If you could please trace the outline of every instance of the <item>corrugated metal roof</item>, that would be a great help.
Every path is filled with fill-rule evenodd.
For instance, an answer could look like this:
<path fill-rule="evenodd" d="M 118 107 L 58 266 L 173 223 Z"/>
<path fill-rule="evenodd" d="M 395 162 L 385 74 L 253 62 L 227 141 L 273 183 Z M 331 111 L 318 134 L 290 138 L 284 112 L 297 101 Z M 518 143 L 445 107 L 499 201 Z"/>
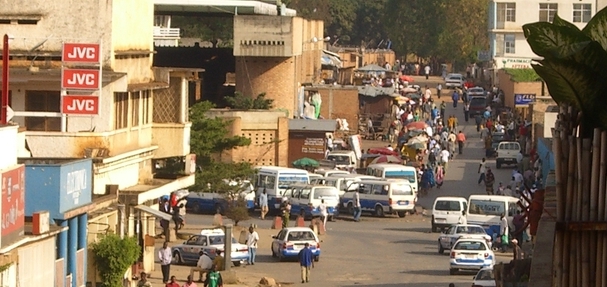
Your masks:
<path fill-rule="evenodd" d="M 359 93 L 359 95 L 368 96 L 374 97 L 384 95 L 388 95 L 390 96 L 396 92 L 396 89 L 393 87 L 384 87 L 364 86 L 360 86 L 358 87 Z"/>
<path fill-rule="evenodd" d="M 289 119 L 289 130 L 302 130 L 319 131 L 323 131 L 332 132 L 336 130 L 337 124 L 336 120 L 325 120 L 321 119 L 317 120 L 307 119 Z"/>

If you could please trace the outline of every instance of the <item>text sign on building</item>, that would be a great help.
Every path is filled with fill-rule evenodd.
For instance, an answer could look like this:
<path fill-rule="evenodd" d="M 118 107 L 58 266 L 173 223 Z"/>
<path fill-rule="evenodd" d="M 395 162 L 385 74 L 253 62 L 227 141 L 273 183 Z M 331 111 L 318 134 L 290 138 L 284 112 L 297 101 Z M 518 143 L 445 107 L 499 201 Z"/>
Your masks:
<path fill-rule="evenodd" d="M 99 97 L 91 95 L 64 95 L 62 98 L 62 114 L 79 115 L 98 115 L 99 111 Z"/>
<path fill-rule="evenodd" d="M 62 88 L 70 90 L 99 90 L 100 70 L 84 69 L 62 69 Z"/>
<path fill-rule="evenodd" d="M 1 176 L 1 190 L 2 194 L 1 205 L 1 217 L 0 221 L 1 227 L 1 235 L 2 237 L 22 231 L 24 226 L 25 212 L 25 170 L 23 165 L 21 165 L 17 168 L 2 172 Z"/>
<path fill-rule="evenodd" d="M 516 94 L 514 95 L 515 105 L 526 105 L 531 104 L 535 102 L 536 94 Z"/>
<path fill-rule="evenodd" d="M 100 44 L 74 43 L 64 43 L 62 53 L 62 61 L 65 62 L 90 63 L 100 63 Z"/>

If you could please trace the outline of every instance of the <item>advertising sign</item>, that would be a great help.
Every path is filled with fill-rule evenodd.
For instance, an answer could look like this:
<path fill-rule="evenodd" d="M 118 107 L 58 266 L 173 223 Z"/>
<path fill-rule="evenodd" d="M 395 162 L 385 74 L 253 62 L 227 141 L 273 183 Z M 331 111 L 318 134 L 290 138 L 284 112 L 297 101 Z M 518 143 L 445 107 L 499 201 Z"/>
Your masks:
<path fill-rule="evenodd" d="M 24 227 L 25 213 L 25 175 L 24 166 L 20 165 L 19 167 L 11 170 L 5 171 L 1 174 L 1 188 L 2 192 L 1 209 L 1 236 L 4 237 L 19 231 Z"/>
<path fill-rule="evenodd" d="M 477 57 L 478 61 L 483 62 L 490 61 L 491 59 L 491 52 L 488 50 L 479 50 L 481 51 L 477 51 Z"/>
<path fill-rule="evenodd" d="M 514 95 L 515 101 L 515 105 L 526 105 L 531 104 L 535 102 L 536 94 L 516 94 Z"/>
<path fill-rule="evenodd" d="M 100 70 L 84 69 L 62 69 L 62 89 L 74 89 L 95 90 L 99 89 L 100 74 Z"/>
<path fill-rule="evenodd" d="M 324 154 L 325 152 L 325 139 L 323 138 L 305 138 L 302 148 L 301 152 L 303 153 L 314 154 Z"/>
<path fill-rule="evenodd" d="M 64 95 L 62 98 L 62 113 L 72 115 L 98 115 L 99 109 L 99 97 L 92 95 Z"/>
<path fill-rule="evenodd" d="M 100 44 L 72 43 L 64 43 L 62 53 L 62 61 L 65 62 L 90 63 L 100 63 Z"/>

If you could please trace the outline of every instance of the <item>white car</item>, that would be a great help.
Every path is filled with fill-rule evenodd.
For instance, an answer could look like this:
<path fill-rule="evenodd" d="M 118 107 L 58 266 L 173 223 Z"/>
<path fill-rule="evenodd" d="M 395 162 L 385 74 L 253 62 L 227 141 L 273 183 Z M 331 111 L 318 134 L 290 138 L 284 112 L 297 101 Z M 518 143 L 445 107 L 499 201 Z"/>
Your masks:
<path fill-rule="evenodd" d="M 495 287 L 496 283 L 492 268 L 483 268 L 477 273 L 473 279 L 472 287 Z"/>
<path fill-rule="evenodd" d="M 472 87 L 467 90 L 468 97 L 475 97 L 477 96 L 482 97 L 486 97 L 486 91 L 481 87 Z"/>
<path fill-rule="evenodd" d="M 461 74 L 448 74 L 445 79 L 445 84 L 446 88 L 461 88 L 463 87 L 464 79 L 463 75 Z"/>
<path fill-rule="evenodd" d="M 272 256 L 276 258 L 276 257 L 283 261 L 288 258 L 297 258 L 299 253 L 304 247 L 307 242 L 314 256 L 314 261 L 319 261 L 320 253 L 320 241 L 317 236 L 313 231 L 313 230 L 307 227 L 288 227 L 282 229 L 277 235 L 272 237 L 274 239 L 271 246 Z"/>
<path fill-rule="evenodd" d="M 225 238 L 223 229 L 203 229 L 199 235 L 193 235 L 186 241 L 181 244 L 177 245 L 172 248 L 173 258 L 173 262 L 177 264 L 195 264 L 198 260 L 200 256 L 200 251 L 205 250 L 212 259 L 216 257 L 216 250 L 224 251 Z M 231 260 L 235 266 L 240 266 L 248 257 L 248 248 L 246 245 L 238 243 L 235 238 L 232 237 L 232 245 Z"/>
<path fill-rule="evenodd" d="M 491 249 L 491 242 L 492 238 L 488 235 L 483 227 L 479 225 L 474 225 L 460 224 L 458 225 L 454 225 L 448 228 L 444 233 L 439 236 L 438 243 L 438 253 L 443 254 L 445 250 L 451 250 L 457 240 L 464 237 L 471 238 L 485 239 Z"/>
<path fill-rule="evenodd" d="M 485 268 L 493 268 L 495 261 L 495 255 L 487 243 L 485 239 L 469 238 L 464 237 L 458 240 L 454 245 L 450 253 L 450 274 L 453 275 L 460 270 L 479 270 Z"/>

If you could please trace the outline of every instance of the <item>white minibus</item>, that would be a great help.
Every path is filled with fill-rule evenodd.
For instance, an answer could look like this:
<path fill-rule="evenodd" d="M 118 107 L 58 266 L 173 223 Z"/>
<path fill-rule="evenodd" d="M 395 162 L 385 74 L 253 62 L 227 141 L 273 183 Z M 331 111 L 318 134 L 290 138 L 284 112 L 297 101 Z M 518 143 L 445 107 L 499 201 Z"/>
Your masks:
<path fill-rule="evenodd" d="M 402 164 L 393 164 L 388 163 L 384 164 L 372 164 L 367 167 L 367 174 L 377 177 L 389 179 L 401 179 L 409 181 L 415 193 L 419 192 L 418 191 L 418 184 L 417 171 L 415 167 L 400 165 Z"/>
<path fill-rule="evenodd" d="M 468 210 L 466 215 L 467 223 L 470 224 L 483 226 L 487 230 L 489 235 L 492 235 L 496 230 L 499 234 L 500 216 L 502 213 L 507 217 L 510 227 L 512 227 L 512 220 L 517 211 L 521 210 L 518 204 L 519 200 L 518 198 L 514 197 L 498 195 L 470 195 L 468 202 Z"/>
<path fill-rule="evenodd" d="M 375 177 L 367 175 L 349 174 L 334 174 L 324 179 L 323 185 L 332 186 L 337 188 L 340 196 L 342 196 L 347 190 L 348 186 L 355 182 L 363 180 L 370 180 L 379 179 Z"/>
<path fill-rule="evenodd" d="M 291 204 L 291 214 L 296 216 L 300 215 L 306 218 L 319 217 L 320 213 L 319 207 L 323 199 L 327 208 L 328 220 L 333 220 L 333 217 L 336 213 L 339 202 L 339 196 L 336 188 L 331 186 L 298 184 L 293 184 L 285 192 L 283 196 L 288 198 Z"/>
<path fill-rule="evenodd" d="M 255 178 L 255 184 L 257 197 L 265 190 L 268 196 L 268 207 L 270 212 L 280 210 L 280 205 L 282 202 L 282 196 L 286 189 L 291 185 L 299 183 L 309 184 L 309 175 L 306 170 L 273 166 L 262 166 L 260 167 L 256 167 L 257 171 Z"/>
<path fill-rule="evenodd" d="M 387 213 L 392 214 L 396 213 L 400 217 L 404 217 L 406 213 L 414 210 L 417 199 L 417 196 L 408 180 L 362 180 L 353 183 L 348 187 L 348 191 L 341 196 L 340 207 L 345 208 L 351 213 L 353 210 L 353 197 L 356 190 L 358 190 L 360 203 L 362 211 L 374 213 L 377 216 L 382 217 Z"/>

